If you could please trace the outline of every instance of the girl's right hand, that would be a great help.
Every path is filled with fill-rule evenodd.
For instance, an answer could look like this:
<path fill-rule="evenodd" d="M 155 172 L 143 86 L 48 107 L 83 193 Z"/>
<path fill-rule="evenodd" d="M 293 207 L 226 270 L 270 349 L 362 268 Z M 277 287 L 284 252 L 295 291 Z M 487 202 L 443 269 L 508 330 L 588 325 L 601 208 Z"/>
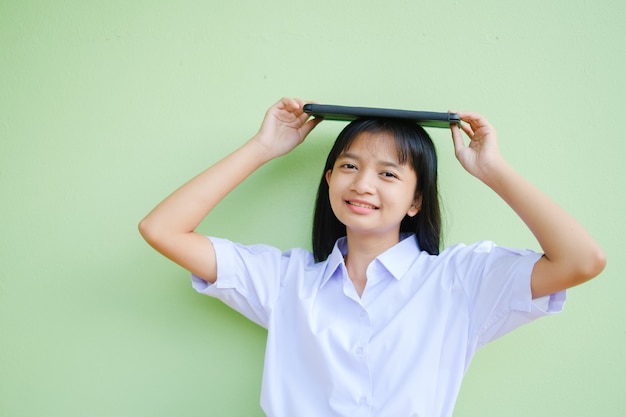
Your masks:
<path fill-rule="evenodd" d="M 299 99 L 293 98 L 283 98 L 271 107 L 267 111 L 259 132 L 251 139 L 261 145 L 267 152 L 267 156 L 268 160 L 286 154 L 299 145 L 312 130 L 322 119 L 314 118 L 309 120 L 310 115 L 304 112 L 303 107 L 305 102 Z"/>
<path fill-rule="evenodd" d="M 224 197 L 260 166 L 271 159 L 286 153 L 303 141 L 306 136 L 321 120 L 312 119 L 303 111 L 304 101 L 284 98 L 269 109 L 258 133 L 241 147 L 189 181 L 174 192 L 156 207 L 140 222 L 139 229 L 146 241 L 162 254 L 206 281 L 212 283 L 217 279 L 217 263 L 215 251 L 210 240 L 195 231 L 200 223 Z"/>

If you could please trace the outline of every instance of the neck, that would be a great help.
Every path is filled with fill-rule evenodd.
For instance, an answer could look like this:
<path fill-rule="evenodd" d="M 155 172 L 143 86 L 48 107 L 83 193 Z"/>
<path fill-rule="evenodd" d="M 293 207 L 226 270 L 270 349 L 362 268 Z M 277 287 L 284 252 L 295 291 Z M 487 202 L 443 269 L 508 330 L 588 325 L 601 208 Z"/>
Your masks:
<path fill-rule="evenodd" d="M 376 257 L 399 242 L 399 233 L 385 237 L 379 235 L 365 236 L 358 234 L 347 232 L 347 245 L 348 249 L 345 261 L 348 274 L 355 286 L 360 297 L 365 287 L 367 281 L 366 274 L 367 267 Z"/>
<path fill-rule="evenodd" d="M 364 276 L 365 271 L 370 263 L 379 255 L 398 243 L 400 240 L 400 234 L 391 235 L 386 238 L 381 238 L 381 236 L 375 235 L 370 236 L 366 235 L 351 233 L 348 230 L 347 234 L 348 254 L 346 258 L 346 266 L 355 271 L 361 271 Z"/>
<path fill-rule="evenodd" d="M 383 236 L 374 234 L 372 235 L 354 233 L 347 229 L 347 243 L 348 253 L 351 258 L 369 259 L 370 262 L 379 255 L 395 245 L 400 241 L 400 236 L 399 231 Z"/>

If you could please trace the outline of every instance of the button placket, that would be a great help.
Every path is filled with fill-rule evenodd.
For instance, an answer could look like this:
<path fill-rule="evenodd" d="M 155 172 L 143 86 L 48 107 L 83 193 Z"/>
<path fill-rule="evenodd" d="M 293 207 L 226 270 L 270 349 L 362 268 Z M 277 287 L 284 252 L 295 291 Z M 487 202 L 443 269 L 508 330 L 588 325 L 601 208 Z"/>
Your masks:
<path fill-rule="evenodd" d="M 357 337 L 354 341 L 353 353 L 355 358 L 361 365 L 364 372 L 362 382 L 358 388 L 360 392 L 356 398 L 359 409 L 356 415 L 369 416 L 371 412 L 371 399 L 372 383 L 370 369 L 367 357 L 369 342 L 372 336 L 372 329 L 369 315 L 366 309 L 361 304 L 361 309 L 358 313 L 358 326 L 359 332 Z"/>

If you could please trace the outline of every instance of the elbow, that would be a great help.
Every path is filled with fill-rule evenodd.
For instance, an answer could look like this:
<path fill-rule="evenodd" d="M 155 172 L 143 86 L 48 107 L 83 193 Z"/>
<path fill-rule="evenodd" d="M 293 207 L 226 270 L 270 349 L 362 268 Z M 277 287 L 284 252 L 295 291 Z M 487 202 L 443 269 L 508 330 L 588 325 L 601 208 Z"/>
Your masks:
<path fill-rule="evenodd" d="M 152 246 L 154 246 L 158 240 L 158 236 L 157 229 L 147 216 L 139 222 L 138 226 L 138 230 L 143 239 Z"/>
<path fill-rule="evenodd" d="M 572 274 L 576 277 L 575 281 L 576 281 L 575 285 L 583 283 L 588 281 L 599 275 L 603 271 L 606 266 L 607 261 L 605 253 L 599 248 L 594 249 L 596 250 L 590 251 L 583 259 L 582 257 L 576 269 L 576 273 Z"/>
<path fill-rule="evenodd" d="M 588 251 L 581 255 L 555 261 L 545 257 L 540 268 L 538 263 L 533 271 L 532 288 L 533 297 L 536 298 L 568 289 L 584 283 L 599 275 L 604 270 L 607 261 L 604 252 L 597 247 Z"/>
<path fill-rule="evenodd" d="M 605 253 L 599 248 L 592 254 L 591 258 L 587 272 L 589 278 L 587 279 L 591 279 L 599 275 L 603 271 L 606 266 L 607 261 Z"/>
<path fill-rule="evenodd" d="M 146 218 L 144 218 L 139 222 L 138 226 L 138 230 L 141 236 L 145 239 L 149 236 L 150 230 L 149 223 Z"/>

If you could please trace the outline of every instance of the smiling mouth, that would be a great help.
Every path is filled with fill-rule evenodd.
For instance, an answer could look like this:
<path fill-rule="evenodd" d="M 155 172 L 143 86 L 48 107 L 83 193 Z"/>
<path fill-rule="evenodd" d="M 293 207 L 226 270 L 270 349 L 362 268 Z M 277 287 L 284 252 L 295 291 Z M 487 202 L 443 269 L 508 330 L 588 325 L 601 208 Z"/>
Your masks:
<path fill-rule="evenodd" d="M 354 201 L 346 201 L 347 204 L 357 207 L 369 209 L 376 210 L 379 208 L 377 207 L 366 203 Z"/>

